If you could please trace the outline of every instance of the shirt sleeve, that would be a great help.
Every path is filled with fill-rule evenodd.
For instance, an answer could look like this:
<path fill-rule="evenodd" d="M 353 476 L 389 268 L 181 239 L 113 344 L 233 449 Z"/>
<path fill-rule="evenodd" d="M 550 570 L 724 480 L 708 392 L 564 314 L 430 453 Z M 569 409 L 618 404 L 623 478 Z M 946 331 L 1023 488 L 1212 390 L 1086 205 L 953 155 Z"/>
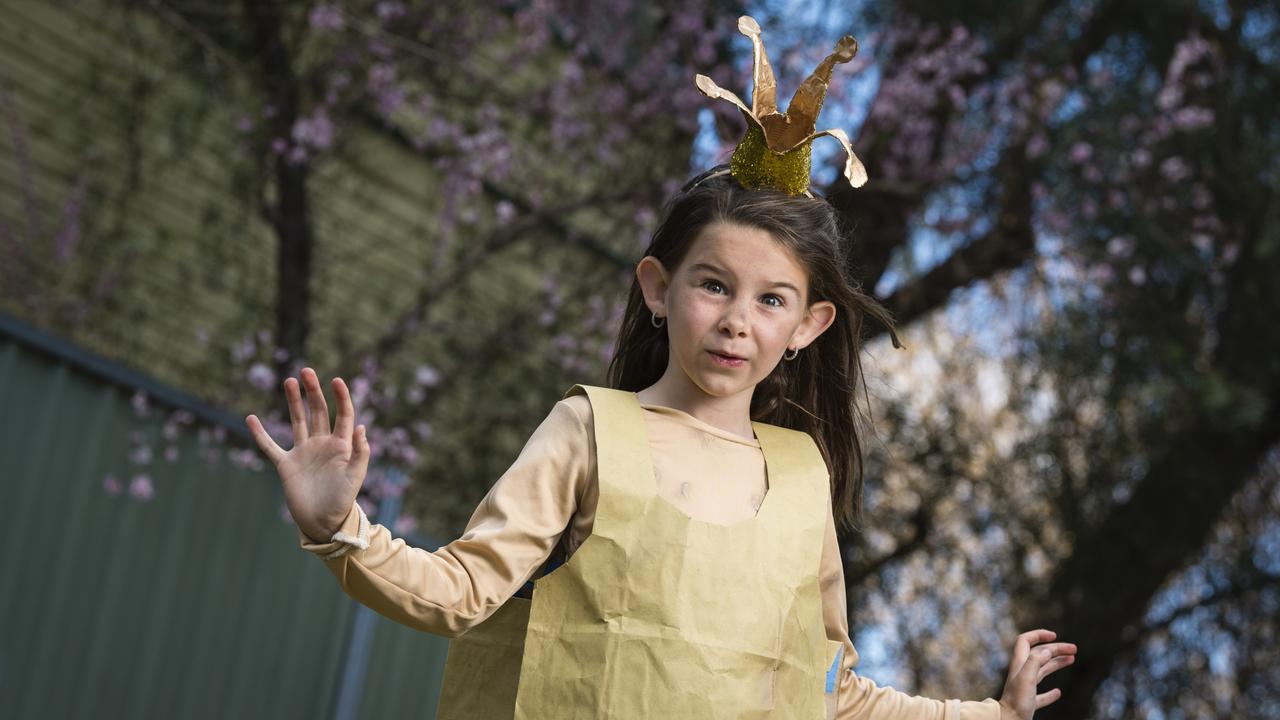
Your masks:
<path fill-rule="evenodd" d="M 517 459 L 492 487 L 472 515 L 462 536 L 433 552 L 410 546 L 379 524 L 371 524 L 356 502 L 329 543 L 317 543 L 298 530 L 300 547 L 320 557 L 347 595 L 396 622 L 433 634 L 454 638 L 487 618 L 540 568 L 572 519 L 588 475 L 590 426 L 575 408 L 574 397 L 558 401 L 524 446 Z"/>
<path fill-rule="evenodd" d="M 888 686 L 881 687 L 867 677 L 858 675 L 853 670 L 860 658 L 849 637 L 844 574 L 833 516 L 829 513 L 820 569 L 820 584 L 823 601 L 823 613 L 828 639 L 843 644 L 828 675 L 828 718 L 840 720 L 1000 720 L 1000 708 L 998 700 L 990 698 L 981 701 L 939 700 L 905 693 Z"/>

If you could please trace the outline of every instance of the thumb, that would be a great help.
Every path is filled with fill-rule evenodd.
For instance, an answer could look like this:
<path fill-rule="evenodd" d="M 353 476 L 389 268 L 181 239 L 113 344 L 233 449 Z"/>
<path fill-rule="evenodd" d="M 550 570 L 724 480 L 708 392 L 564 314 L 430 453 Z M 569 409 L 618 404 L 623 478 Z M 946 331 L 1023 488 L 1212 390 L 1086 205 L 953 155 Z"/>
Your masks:
<path fill-rule="evenodd" d="M 367 472 L 367 468 L 371 453 L 364 424 L 357 426 L 355 434 L 353 452 L 349 462 L 352 476 L 359 478 L 362 484 Z"/>

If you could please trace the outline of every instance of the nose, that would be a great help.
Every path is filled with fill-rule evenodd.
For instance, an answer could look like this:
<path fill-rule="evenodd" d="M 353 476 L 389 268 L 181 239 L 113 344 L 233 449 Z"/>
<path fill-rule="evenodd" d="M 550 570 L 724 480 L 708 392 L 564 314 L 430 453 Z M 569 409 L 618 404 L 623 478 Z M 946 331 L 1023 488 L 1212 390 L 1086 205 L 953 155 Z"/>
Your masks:
<path fill-rule="evenodd" d="M 726 332 L 732 336 L 744 336 L 747 328 L 746 312 L 735 303 L 728 305 L 720 320 L 719 327 L 722 332 Z"/>

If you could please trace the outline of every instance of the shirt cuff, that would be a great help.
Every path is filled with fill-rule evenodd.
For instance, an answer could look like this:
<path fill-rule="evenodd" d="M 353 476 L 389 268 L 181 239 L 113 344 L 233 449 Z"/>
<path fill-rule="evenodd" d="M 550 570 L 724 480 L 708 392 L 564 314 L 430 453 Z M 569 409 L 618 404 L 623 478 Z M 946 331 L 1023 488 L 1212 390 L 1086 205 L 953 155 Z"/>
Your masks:
<path fill-rule="evenodd" d="M 952 716 L 962 720 L 1000 720 L 1001 714 L 1001 708 L 998 700 L 993 698 L 987 698 L 980 701 L 951 701 L 956 703 L 956 713 Z"/>
<path fill-rule="evenodd" d="M 352 507 L 339 529 L 334 533 L 330 541 L 323 543 L 315 543 L 299 529 L 298 534 L 301 548 L 318 556 L 324 561 L 339 558 L 357 549 L 368 549 L 370 542 L 370 521 L 358 502 L 353 502 Z"/>

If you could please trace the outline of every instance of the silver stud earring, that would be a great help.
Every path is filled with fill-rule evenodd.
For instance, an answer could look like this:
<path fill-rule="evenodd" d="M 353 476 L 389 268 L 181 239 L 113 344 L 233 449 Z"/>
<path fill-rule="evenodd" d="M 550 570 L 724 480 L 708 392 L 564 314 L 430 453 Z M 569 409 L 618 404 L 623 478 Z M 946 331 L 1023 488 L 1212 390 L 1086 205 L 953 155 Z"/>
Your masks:
<path fill-rule="evenodd" d="M 665 323 L 665 318 L 660 318 L 655 314 L 651 314 L 651 324 L 656 328 L 661 328 Z"/>
<path fill-rule="evenodd" d="M 784 353 L 783 359 L 789 361 L 794 360 L 798 356 L 799 348 L 789 348 L 787 352 L 788 354 Z"/>

